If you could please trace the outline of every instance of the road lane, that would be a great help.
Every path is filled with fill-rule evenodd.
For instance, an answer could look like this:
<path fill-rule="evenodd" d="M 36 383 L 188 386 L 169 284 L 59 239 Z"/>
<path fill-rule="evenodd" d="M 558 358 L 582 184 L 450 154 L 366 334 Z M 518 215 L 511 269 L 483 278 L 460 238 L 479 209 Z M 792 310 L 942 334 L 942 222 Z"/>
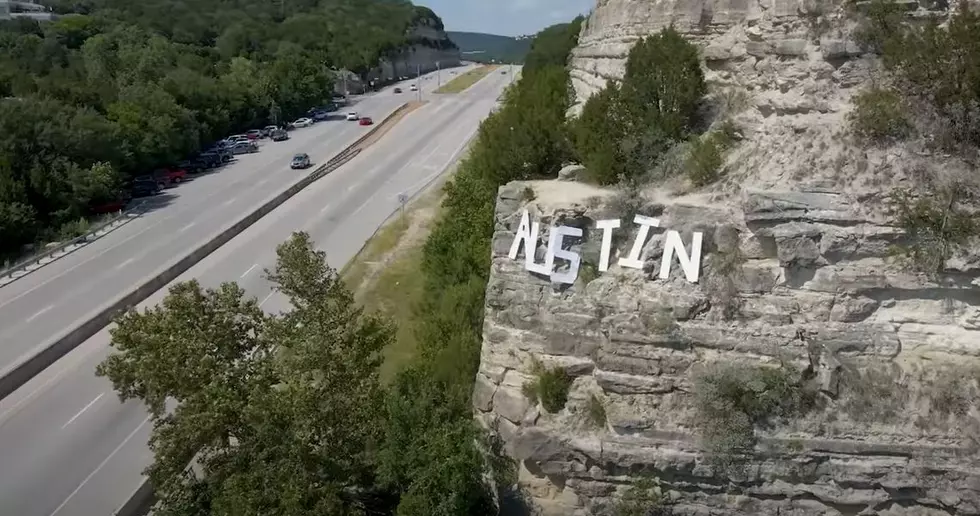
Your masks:
<path fill-rule="evenodd" d="M 207 240 L 300 178 L 304 173 L 289 169 L 289 159 L 295 152 L 308 152 L 315 163 L 324 163 L 370 129 L 351 122 L 331 121 L 293 131 L 291 140 L 281 143 L 265 142 L 262 153 L 242 156 L 238 163 L 218 173 L 208 174 L 173 190 L 172 199 L 150 201 L 171 203 L 147 214 L 98 240 L 7 286 L 0 288 L 0 372 L 29 356 L 63 332 L 90 318 L 100 307 L 124 294 L 159 270 Z M 391 94 L 390 89 L 361 99 L 350 109 L 379 120 L 415 96 Z M 427 91 L 435 88 L 434 80 L 421 81 L 422 88 Z"/>
<path fill-rule="evenodd" d="M 84 516 L 110 514 L 139 483 L 139 474 L 152 458 L 146 445 L 150 430 L 143 407 L 133 402 L 120 404 L 108 382 L 91 374 L 95 366 L 107 355 L 108 329 L 105 329 L 0 403 L 0 507 L 17 516 Z M 177 282 L 197 277 L 206 285 L 215 285 L 222 281 L 237 281 L 252 295 L 267 301 L 263 308 L 275 309 L 276 299 L 268 296 L 270 287 L 262 271 L 274 264 L 274 247 L 297 229 L 307 229 L 327 251 L 335 267 L 350 258 L 376 229 L 375 221 L 384 220 L 395 207 L 397 192 L 409 186 L 419 188 L 435 169 L 444 166 L 489 110 L 503 85 L 501 78 L 490 76 L 463 95 L 439 98 L 408 115 L 382 139 L 346 165 L 307 188 L 181 276 Z M 159 303 L 167 293 L 162 289 L 140 305 L 145 307 Z M 357 235 L 347 230 L 354 227 L 363 228 Z"/>

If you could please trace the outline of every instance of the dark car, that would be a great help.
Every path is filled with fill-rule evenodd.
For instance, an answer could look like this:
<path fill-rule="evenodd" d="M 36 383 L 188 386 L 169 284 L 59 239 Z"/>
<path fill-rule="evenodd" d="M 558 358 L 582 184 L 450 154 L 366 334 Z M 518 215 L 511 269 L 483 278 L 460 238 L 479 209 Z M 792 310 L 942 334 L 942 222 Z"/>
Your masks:
<path fill-rule="evenodd" d="M 213 152 L 204 152 L 195 157 L 192 161 L 198 164 L 205 169 L 214 168 L 220 166 L 223 162 L 221 154 Z"/>
<path fill-rule="evenodd" d="M 293 157 L 290 165 L 292 169 L 304 169 L 310 167 L 312 164 L 309 156 L 304 153 L 300 153 Z"/>
<path fill-rule="evenodd" d="M 198 157 L 199 159 L 208 164 L 209 167 L 216 167 L 228 162 L 233 158 L 231 152 L 224 149 L 212 149 L 201 153 Z"/>
<path fill-rule="evenodd" d="M 325 111 L 321 110 L 317 110 L 312 113 L 312 117 L 314 121 L 326 121 L 329 117 L 329 113 Z"/>
<path fill-rule="evenodd" d="M 271 132 L 270 136 L 273 141 L 278 142 L 285 141 L 289 139 L 288 133 L 285 129 L 277 128 Z"/>
<path fill-rule="evenodd" d="M 162 190 L 162 188 L 157 181 L 155 181 L 150 178 L 143 177 L 141 178 L 137 178 L 132 181 L 130 188 L 131 193 L 133 197 L 145 197 L 159 194 Z"/>
<path fill-rule="evenodd" d="M 392 91 L 396 94 L 398 94 L 402 93 L 402 89 L 398 87 L 397 87 Z"/>
<path fill-rule="evenodd" d="M 197 158 L 193 158 L 193 159 L 181 161 L 176 166 L 177 168 L 185 170 L 189 174 L 197 174 L 208 168 L 206 164 L 202 161 Z"/>

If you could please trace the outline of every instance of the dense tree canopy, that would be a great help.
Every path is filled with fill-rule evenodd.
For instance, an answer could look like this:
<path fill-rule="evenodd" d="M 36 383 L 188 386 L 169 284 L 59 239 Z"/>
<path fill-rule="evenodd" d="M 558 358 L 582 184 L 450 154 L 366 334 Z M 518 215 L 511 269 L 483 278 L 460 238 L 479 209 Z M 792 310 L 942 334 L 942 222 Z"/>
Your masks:
<path fill-rule="evenodd" d="M 22 19 L 0 23 L 0 124 L 4 137 L 0 147 L 0 257 L 14 253 L 24 244 L 57 237 L 61 229 L 88 215 L 91 204 L 108 200 L 121 180 L 176 162 L 211 141 L 271 121 L 291 118 L 328 99 L 333 87 L 332 67 L 362 72 L 375 65 L 379 58 L 409 42 L 412 22 L 441 27 L 441 21 L 428 9 L 413 6 L 408 0 L 143 0 L 58 0 L 53 7 L 64 15 L 55 21 L 39 23 Z"/>

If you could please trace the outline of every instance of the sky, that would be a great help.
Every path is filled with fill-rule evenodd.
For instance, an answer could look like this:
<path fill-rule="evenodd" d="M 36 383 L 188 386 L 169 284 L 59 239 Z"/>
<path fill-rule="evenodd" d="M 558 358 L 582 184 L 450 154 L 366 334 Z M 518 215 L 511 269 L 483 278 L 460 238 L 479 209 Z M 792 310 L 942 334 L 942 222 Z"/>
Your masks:
<path fill-rule="evenodd" d="M 571 21 L 579 14 L 586 14 L 594 7 L 596 0 L 416 0 L 412 3 L 427 6 L 442 18 L 447 30 L 454 31 L 479 32 L 511 36 L 533 34 L 550 25 Z"/>

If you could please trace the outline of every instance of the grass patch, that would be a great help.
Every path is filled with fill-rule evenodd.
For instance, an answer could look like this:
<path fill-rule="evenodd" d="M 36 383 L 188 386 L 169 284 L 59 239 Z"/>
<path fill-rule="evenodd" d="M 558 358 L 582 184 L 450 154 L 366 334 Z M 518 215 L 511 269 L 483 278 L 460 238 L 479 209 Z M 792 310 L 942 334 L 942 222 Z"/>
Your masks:
<path fill-rule="evenodd" d="M 484 65 L 458 76 L 437 89 L 434 93 L 441 94 L 446 94 L 459 93 L 465 90 L 498 68 L 498 65 Z"/>
<path fill-rule="evenodd" d="M 420 273 L 424 242 L 429 232 L 429 224 L 434 217 L 442 198 L 442 189 L 437 185 L 380 229 L 345 267 L 340 274 L 355 296 L 355 300 L 369 312 L 379 312 L 388 317 L 396 324 L 397 330 L 395 342 L 384 350 L 385 359 L 381 369 L 382 380 L 387 382 L 415 356 L 417 347 L 413 322 L 415 317 L 414 309 L 423 294 L 424 278 Z"/>

